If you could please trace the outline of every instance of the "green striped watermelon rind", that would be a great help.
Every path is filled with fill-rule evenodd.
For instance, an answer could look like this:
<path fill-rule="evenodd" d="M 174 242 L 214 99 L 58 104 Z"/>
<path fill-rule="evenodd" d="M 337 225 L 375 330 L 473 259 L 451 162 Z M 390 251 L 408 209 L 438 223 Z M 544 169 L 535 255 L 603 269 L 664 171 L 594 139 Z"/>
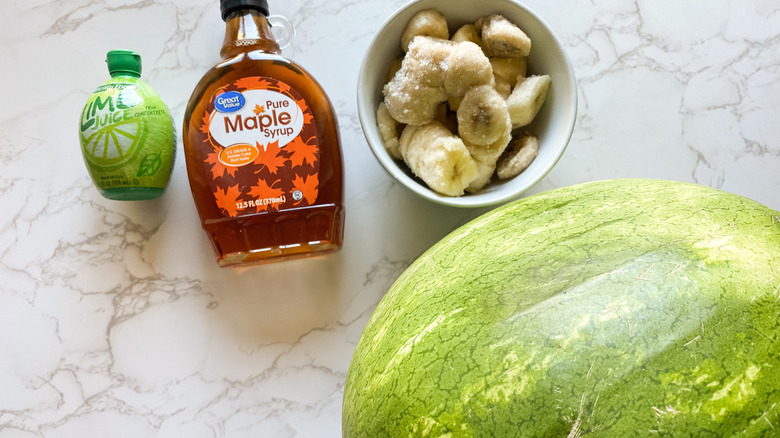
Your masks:
<path fill-rule="evenodd" d="M 780 213 L 746 198 L 694 184 L 655 180 L 613 180 L 582 184 L 532 196 L 489 212 L 449 235 L 420 257 L 395 283 L 376 309 L 359 342 L 348 373 L 343 402 L 343 437 L 496 437 L 539 436 L 576 437 L 670 436 L 679 437 L 766 436 L 780 425 L 780 321 Z"/>

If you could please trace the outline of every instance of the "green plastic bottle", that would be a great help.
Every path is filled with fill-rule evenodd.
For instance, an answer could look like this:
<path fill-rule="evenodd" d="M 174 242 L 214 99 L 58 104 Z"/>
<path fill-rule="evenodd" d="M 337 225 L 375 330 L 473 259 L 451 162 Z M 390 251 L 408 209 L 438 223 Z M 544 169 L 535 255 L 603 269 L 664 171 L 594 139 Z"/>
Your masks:
<path fill-rule="evenodd" d="M 79 132 L 82 154 L 88 171 L 100 193 L 106 198 L 114 200 L 146 200 L 160 197 L 164 192 L 170 178 L 175 154 L 176 137 L 173 120 L 167 107 L 160 98 L 148 85 L 141 81 L 141 56 L 136 52 L 124 50 L 108 51 L 106 61 L 111 78 L 98 87 L 89 98 L 81 114 Z"/>

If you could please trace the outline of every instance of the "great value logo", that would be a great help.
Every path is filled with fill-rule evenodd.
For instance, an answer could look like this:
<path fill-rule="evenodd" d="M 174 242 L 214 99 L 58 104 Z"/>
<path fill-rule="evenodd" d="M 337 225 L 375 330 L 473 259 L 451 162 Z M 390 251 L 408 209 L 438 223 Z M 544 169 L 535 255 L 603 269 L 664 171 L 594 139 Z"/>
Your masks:
<path fill-rule="evenodd" d="M 235 91 L 231 91 L 220 94 L 214 99 L 214 105 L 217 111 L 222 112 L 234 112 L 239 110 L 245 105 L 245 97 L 239 92 Z"/>

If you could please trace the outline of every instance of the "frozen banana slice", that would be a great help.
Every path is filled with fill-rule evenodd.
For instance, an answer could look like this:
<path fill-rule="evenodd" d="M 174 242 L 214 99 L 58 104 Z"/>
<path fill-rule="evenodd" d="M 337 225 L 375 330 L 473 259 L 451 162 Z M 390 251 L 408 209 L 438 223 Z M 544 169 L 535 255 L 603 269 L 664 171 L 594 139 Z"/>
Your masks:
<path fill-rule="evenodd" d="M 443 40 L 426 37 L 416 37 L 409 47 L 409 51 L 404 58 L 400 69 L 383 88 L 384 101 L 391 116 L 400 123 L 419 126 L 430 122 L 434 119 L 438 105 L 446 101 L 448 97 L 444 89 L 442 68 L 452 49 L 452 43 L 447 40 Z"/>
<path fill-rule="evenodd" d="M 451 54 L 455 43 L 449 40 L 425 36 L 416 36 L 410 45 L 410 47 L 407 57 L 411 55 L 428 61 L 437 64 L 429 66 L 429 68 L 440 72 L 445 69 L 446 61 Z"/>
<path fill-rule="evenodd" d="M 481 18 L 475 25 L 480 27 L 484 51 L 490 57 L 524 57 L 529 55 L 531 50 L 531 40 L 521 29 L 501 15 L 494 14 L 489 16 Z"/>
<path fill-rule="evenodd" d="M 467 90 L 474 86 L 489 84 L 493 81 L 493 70 L 489 60 L 477 44 L 468 41 L 464 41 L 453 44 L 451 53 L 446 63 L 446 69 L 444 69 L 444 84 L 445 90 L 449 96 L 461 96 L 465 94 Z"/>
<path fill-rule="evenodd" d="M 472 24 L 468 24 L 461 27 L 455 32 L 451 38 L 452 41 L 457 42 L 461 42 L 466 41 L 474 43 L 481 47 L 482 46 L 482 42 L 481 38 L 477 32 L 476 27 Z"/>
<path fill-rule="evenodd" d="M 384 103 L 380 103 L 376 115 L 378 130 L 385 147 L 390 155 L 395 159 L 402 159 L 399 149 L 399 136 L 398 131 L 399 125 L 397 121 L 391 116 Z"/>
<path fill-rule="evenodd" d="M 405 127 L 400 140 L 400 151 L 407 164 L 414 174 L 421 179 L 434 191 L 446 196 L 460 196 L 464 194 L 465 190 L 478 176 L 476 163 L 461 139 L 451 134 L 449 130 L 439 122 L 435 121 L 423 126 L 409 126 Z"/>
<path fill-rule="evenodd" d="M 501 77 L 497 76 L 494 76 L 494 88 L 499 94 L 503 98 L 506 100 L 511 94 L 512 88 L 511 84 Z"/>
<path fill-rule="evenodd" d="M 435 9 L 427 9 L 418 12 L 413 16 L 407 24 L 402 33 L 401 40 L 402 49 L 406 52 L 412 40 L 417 36 L 429 36 L 449 40 L 449 32 L 446 17 Z"/>
<path fill-rule="evenodd" d="M 444 83 L 444 77 L 447 67 L 448 61 L 455 46 L 451 41 L 428 37 L 416 37 L 409 46 L 409 51 L 403 59 L 400 72 L 408 76 L 411 80 L 415 80 L 421 85 L 433 87 L 443 87 Z"/>
<path fill-rule="evenodd" d="M 495 172 L 495 164 L 491 166 L 482 162 L 475 160 L 477 171 L 478 177 L 464 190 L 468 193 L 474 194 L 479 192 L 488 184 L 489 184 Z"/>
<path fill-rule="evenodd" d="M 510 117 L 506 102 L 498 92 L 490 85 L 481 85 L 470 89 L 466 93 L 458 108 L 457 114 L 458 122 L 458 132 L 463 140 L 476 145 L 489 145 L 506 136 L 511 130 Z"/>
<path fill-rule="evenodd" d="M 490 145 L 476 145 L 466 142 L 464 142 L 472 157 L 477 164 L 478 172 L 478 178 L 469 185 L 466 190 L 469 193 L 476 193 L 480 191 L 491 181 L 496 169 L 497 162 L 508 146 L 512 138 L 511 133 L 506 133 L 508 134 Z"/>
<path fill-rule="evenodd" d="M 385 84 L 391 81 L 395 75 L 401 68 L 403 61 L 403 57 L 398 57 L 393 60 L 388 67 L 385 79 Z"/>
<path fill-rule="evenodd" d="M 477 145 L 463 141 L 472 156 L 477 161 L 493 167 L 494 171 L 497 162 L 512 140 L 511 131 L 495 142 L 487 145 Z"/>
<path fill-rule="evenodd" d="M 384 102 L 391 116 L 400 123 L 411 125 L 424 125 L 435 119 L 438 104 L 447 100 L 447 96 L 441 87 L 433 87 L 417 86 L 413 91 L 408 87 L 400 86 L 391 82 L 384 88 L 385 98 Z"/>
<path fill-rule="evenodd" d="M 512 124 L 513 129 L 525 126 L 531 123 L 544 103 L 549 89 L 551 85 L 551 79 L 549 75 L 539 75 L 526 78 L 516 86 L 512 93 L 506 100 Z"/>
<path fill-rule="evenodd" d="M 496 172 L 498 177 L 503 180 L 514 177 L 520 174 L 528 168 L 538 155 L 539 147 L 539 140 L 534 136 L 528 135 L 519 138 L 512 141 L 509 146 L 499 160 L 497 164 Z"/>
<path fill-rule="evenodd" d="M 511 88 L 514 88 L 518 82 L 518 78 L 526 78 L 527 62 L 526 58 L 517 58 L 491 57 L 490 62 L 497 82 L 501 80 L 509 84 Z"/>

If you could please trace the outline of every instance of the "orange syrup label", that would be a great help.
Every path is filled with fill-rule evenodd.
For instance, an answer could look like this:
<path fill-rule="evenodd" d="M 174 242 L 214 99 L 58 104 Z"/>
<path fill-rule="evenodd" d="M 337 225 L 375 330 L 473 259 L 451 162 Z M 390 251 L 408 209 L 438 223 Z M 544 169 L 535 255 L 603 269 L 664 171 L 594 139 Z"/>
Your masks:
<path fill-rule="evenodd" d="M 203 135 L 202 155 L 216 203 L 226 217 L 230 217 L 309 206 L 316 202 L 319 189 L 319 163 L 320 155 L 319 138 L 312 111 L 299 93 L 284 82 L 265 77 L 247 77 L 233 82 L 217 90 L 210 100 L 202 117 L 200 130 Z"/>

